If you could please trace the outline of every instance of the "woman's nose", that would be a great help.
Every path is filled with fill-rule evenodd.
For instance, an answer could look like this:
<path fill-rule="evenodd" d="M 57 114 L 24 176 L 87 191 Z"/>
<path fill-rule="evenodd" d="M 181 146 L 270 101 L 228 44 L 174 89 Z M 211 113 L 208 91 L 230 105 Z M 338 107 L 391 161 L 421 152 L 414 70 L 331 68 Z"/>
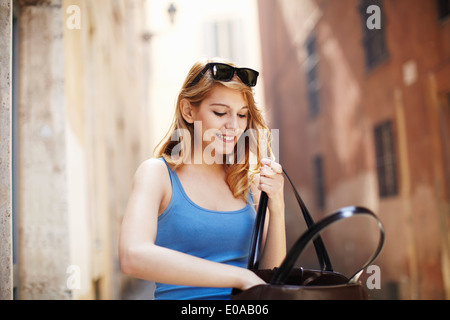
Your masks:
<path fill-rule="evenodd" d="M 226 124 L 226 128 L 228 129 L 232 129 L 234 130 L 238 129 L 238 120 L 237 115 L 231 115 L 228 120 Z"/>

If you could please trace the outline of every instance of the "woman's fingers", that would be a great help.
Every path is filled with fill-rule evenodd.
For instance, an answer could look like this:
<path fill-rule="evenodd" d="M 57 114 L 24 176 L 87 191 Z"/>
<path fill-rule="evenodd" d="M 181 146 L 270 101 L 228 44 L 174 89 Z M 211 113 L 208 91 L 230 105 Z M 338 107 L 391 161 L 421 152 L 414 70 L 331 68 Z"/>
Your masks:
<path fill-rule="evenodd" d="M 261 175 L 270 176 L 276 174 L 281 174 L 283 170 L 282 171 L 282 166 L 278 163 L 269 159 L 265 158 L 266 159 L 262 159 L 261 162 L 263 165 L 261 169 Z"/>
<path fill-rule="evenodd" d="M 273 170 L 273 169 L 267 166 L 262 166 L 264 167 L 261 167 L 260 173 L 262 177 L 270 177 L 276 174 Z"/>
<path fill-rule="evenodd" d="M 263 165 L 260 170 L 260 174 L 259 189 L 268 193 L 269 194 L 273 194 L 278 191 L 282 191 L 283 187 L 284 181 L 282 174 L 283 170 L 281 165 L 276 162 L 266 158 L 261 160 L 261 164 Z"/>

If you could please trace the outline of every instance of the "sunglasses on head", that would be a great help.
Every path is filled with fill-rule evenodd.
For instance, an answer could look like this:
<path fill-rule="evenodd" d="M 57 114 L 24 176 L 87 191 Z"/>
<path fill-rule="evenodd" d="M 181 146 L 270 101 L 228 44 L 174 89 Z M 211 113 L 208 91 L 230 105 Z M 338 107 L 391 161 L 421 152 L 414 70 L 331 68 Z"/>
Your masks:
<path fill-rule="evenodd" d="M 259 72 L 249 68 L 236 68 L 230 65 L 222 63 L 208 63 L 204 68 L 190 84 L 189 87 L 196 85 L 207 71 L 211 69 L 211 73 L 214 80 L 226 82 L 230 81 L 233 77 L 235 73 L 246 86 L 252 87 L 256 85 L 257 81 L 257 77 L 259 76 Z"/>

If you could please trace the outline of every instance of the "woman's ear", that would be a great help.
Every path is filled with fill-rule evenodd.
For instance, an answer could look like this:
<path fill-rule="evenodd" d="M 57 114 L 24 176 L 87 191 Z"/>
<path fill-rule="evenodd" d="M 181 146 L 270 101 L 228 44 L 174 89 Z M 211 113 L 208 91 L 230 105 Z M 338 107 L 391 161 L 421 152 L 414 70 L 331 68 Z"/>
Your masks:
<path fill-rule="evenodd" d="M 180 106 L 181 108 L 181 113 L 185 121 L 191 124 L 194 122 L 193 111 L 192 105 L 191 104 L 187 99 L 183 99 Z"/>

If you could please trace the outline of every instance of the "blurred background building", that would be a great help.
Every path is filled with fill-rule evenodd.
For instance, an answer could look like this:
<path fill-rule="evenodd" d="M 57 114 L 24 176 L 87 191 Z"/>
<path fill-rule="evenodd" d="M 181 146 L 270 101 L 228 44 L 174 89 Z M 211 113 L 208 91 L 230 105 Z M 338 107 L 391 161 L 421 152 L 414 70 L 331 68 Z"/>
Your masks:
<path fill-rule="evenodd" d="M 12 170 L 11 184 L 12 196 L 11 208 L 5 215 L 12 218 L 12 259 L 2 260 L 2 296 L 7 299 L 9 294 L 18 299 L 106 299 L 120 296 L 122 285 L 117 250 L 118 230 L 135 168 L 149 154 L 148 117 L 148 42 L 144 35 L 146 21 L 146 1 L 2 1 L 1 17 L 9 16 L 12 42 L 11 53 L 11 141 L 8 154 L 1 155 Z M 13 281 L 3 280 L 7 270 L 13 271 Z M 2 235 L 2 245 L 8 243 L 7 233 Z M 5 156 L 10 154 L 13 150 L 10 162 Z M 2 250 L 5 259 L 8 251 Z M 6 67 L 7 60 L 1 60 Z"/>
<path fill-rule="evenodd" d="M 386 230 L 386 246 L 376 264 L 380 266 L 382 279 L 382 290 L 370 292 L 382 298 L 421 299 L 441 299 L 450 297 L 450 209 L 449 205 L 450 181 L 450 1 L 392 0 L 379 1 L 367 0 L 289 0 L 271 1 L 259 0 L 266 106 L 272 117 L 271 127 L 280 128 L 280 160 L 297 184 L 307 204 L 318 218 L 343 206 L 361 205 L 372 209 L 383 220 Z M 345 253 L 344 258 L 361 255 L 369 250 L 373 233 L 364 233 L 359 228 L 347 228 L 343 233 L 334 233 L 329 245 Z M 344 272 L 357 266 L 342 262 Z M 378 22 L 380 28 L 369 29 L 368 23 Z M 379 12 L 368 11 L 369 5 L 375 5 Z M 293 203 L 287 212 L 296 211 Z"/>
<path fill-rule="evenodd" d="M 120 271 L 117 249 L 119 230 L 135 170 L 140 162 L 152 156 L 153 149 L 170 124 L 178 91 L 192 64 L 200 58 L 218 56 L 261 71 L 261 77 L 255 91 L 257 103 L 266 112 L 270 126 L 280 132 L 280 161 L 292 178 L 316 220 L 343 206 L 360 205 L 370 208 L 382 219 L 387 231 L 386 246 L 376 263 L 381 269 L 381 288 L 369 291 L 375 299 L 448 299 L 450 295 L 450 145 L 450 1 L 446 0 L 188 0 L 0 0 L 0 299 L 152 299 L 151 284 L 126 277 Z M 359 222 L 334 229 L 324 236 L 336 270 L 351 274 L 375 246 L 378 231 Z M 288 247 L 305 229 L 290 189 L 286 185 Z M 313 255 L 307 253 L 301 263 L 314 265 Z M 371 4 L 380 9 L 367 12 Z"/>

